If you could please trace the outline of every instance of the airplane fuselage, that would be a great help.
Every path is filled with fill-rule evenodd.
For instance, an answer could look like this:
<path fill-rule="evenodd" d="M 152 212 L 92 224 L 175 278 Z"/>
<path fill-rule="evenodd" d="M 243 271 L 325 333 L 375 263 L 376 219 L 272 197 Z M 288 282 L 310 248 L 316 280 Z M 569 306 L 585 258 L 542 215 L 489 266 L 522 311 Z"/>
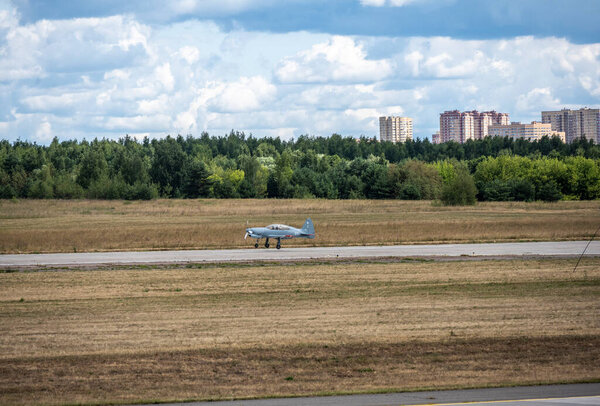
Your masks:
<path fill-rule="evenodd" d="M 258 239 L 266 238 L 265 247 L 269 248 L 269 239 L 277 239 L 277 248 L 279 249 L 281 240 L 296 238 L 309 238 L 311 239 L 316 238 L 312 221 L 309 217 L 305 222 L 304 226 L 300 229 L 283 224 L 274 224 L 264 227 L 257 227 L 247 228 L 245 238 L 249 237 L 257 239 L 254 247 L 258 247 Z"/>

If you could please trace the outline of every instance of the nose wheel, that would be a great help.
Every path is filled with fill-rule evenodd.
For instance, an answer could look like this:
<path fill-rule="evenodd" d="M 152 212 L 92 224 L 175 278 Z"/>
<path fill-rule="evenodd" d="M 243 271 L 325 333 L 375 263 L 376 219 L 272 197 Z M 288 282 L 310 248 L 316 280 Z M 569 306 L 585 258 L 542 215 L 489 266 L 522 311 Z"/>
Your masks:
<path fill-rule="evenodd" d="M 276 247 L 276 249 L 280 249 L 281 247 L 280 239 L 278 239 Z"/>
<path fill-rule="evenodd" d="M 258 248 L 259 245 L 257 241 L 254 245 L 256 249 L 257 248 Z"/>

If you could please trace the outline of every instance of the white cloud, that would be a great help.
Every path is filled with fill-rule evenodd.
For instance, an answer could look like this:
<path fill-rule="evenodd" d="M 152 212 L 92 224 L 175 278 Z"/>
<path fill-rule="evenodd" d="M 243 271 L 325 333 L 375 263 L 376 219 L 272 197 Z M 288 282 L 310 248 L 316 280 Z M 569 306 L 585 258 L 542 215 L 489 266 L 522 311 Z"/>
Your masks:
<path fill-rule="evenodd" d="M 44 21 L 21 25 L 15 13 L 0 15 L 0 28 L 7 32 L 0 44 L 0 136 L 12 140 L 18 135 L 43 142 L 53 135 L 68 138 L 119 137 L 125 134 L 154 137 L 177 133 L 198 135 L 203 129 L 217 136 L 235 129 L 258 135 L 290 137 L 302 134 L 327 135 L 335 132 L 347 135 L 378 135 L 378 115 L 400 114 L 413 117 L 416 136 L 429 136 L 439 126 L 439 113 L 448 109 L 493 109 L 510 113 L 513 120 L 528 121 L 538 119 L 541 109 L 600 104 L 600 44 L 574 44 L 565 39 L 524 37 L 510 39 L 477 41 L 437 37 L 392 38 L 335 36 L 303 32 L 280 34 L 265 32 L 225 31 L 213 22 L 193 20 L 150 28 L 131 17 L 119 16 L 105 18 Z M 214 2 L 189 1 L 176 3 L 179 13 L 218 4 Z M 257 2 L 228 2 L 230 7 L 254 8 Z"/>
<path fill-rule="evenodd" d="M 431 0 L 360 0 L 360 2 L 363 6 L 380 7 L 386 6 L 397 7 L 402 7 L 410 4 L 430 2 Z M 433 0 L 435 1 L 442 1 L 440 0 Z"/>
<path fill-rule="evenodd" d="M 144 99 L 138 101 L 138 110 L 139 114 L 144 115 L 158 114 L 169 110 L 170 107 L 168 102 L 168 98 L 166 94 L 161 94 L 158 98 L 152 99 Z"/>
<path fill-rule="evenodd" d="M 172 74 L 171 69 L 170 63 L 168 62 L 156 67 L 154 73 L 155 78 L 162 86 L 166 91 L 172 91 L 175 83 L 175 79 Z"/>
<path fill-rule="evenodd" d="M 388 60 L 370 60 L 366 58 L 366 53 L 362 44 L 356 42 L 351 37 L 333 36 L 330 41 L 313 45 L 311 49 L 299 52 L 295 56 L 284 59 L 276 71 L 277 78 L 284 83 L 303 83 L 336 81 L 347 82 L 367 82 L 380 80 L 391 74 L 392 66 Z"/>
<path fill-rule="evenodd" d="M 35 134 L 35 138 L 39 141 L 46 142 L 52 140 L 53 136 L 52 135 L 52 128 L 51 124 L 47 121 L 42 121 L 44 122 L 40 123 L 37 129 Z"/>
<path fill-rule="evenodd" d="M 105 73 L 103 77 L 105 81 L 106 80 L 115 79 L 123 80 L 127 80 L 131 77 L 131 72 L 123 69 L 115 69 Z"/>
<path fill-rule="evenodd" d="M 213 105 L 222 111 L 237 112 L 255 110 L 261 107 L 263 103 L 272 100 L 276 94 L 276 87 L 261 77 L 254 77 L 250 78 L 242 77 L 239 81 L 221 86 L 221 91 L 219 96 L 214 99 Z"/>
<path fill-rule="evenodd" d="M 198 48 L 193 46 L 184 46 L 179 49 L 178 54 L 181 58 L 185 60 L 189 65 L 196 63 L 200 58 L 200 52 Z"/>
<path fill-rule="evenodd" d="M 9 3 L 3 5 L 0 1 L 0 33 L 2 32 L 1 30 L 11 29 L 17 27 L 19 23 L 19 19 L 20 17 L 18 12 L 16 8 Z"/>
<path fill-rule="evenodd" d="M 130 130 L 137 131 L 154 131 L 158 130 L 167 131 L 171 128 L 171 120 L 169 116 L 164 114 L 160 114 L 156 115 L 142 115 L 118 117 L 111 117 L 106 120 L 105 125 L 107 129 L 111 130 L 130 131 Z"/>
<path fill-rule="evenodd" d="M 120 16 L 103 18 L 92 18 L 48 21 L 42 20 L 30 25 L 20 25 L 11 27 L 6 35 L 6 43 L 0 63 L 0 80 L 14 80 L 30 78 L 41 78 L 56 72 L 88 71 L 112 67 L 123 66 L 135 64 L 148 57 L 148 52 L 146 39 L 150 31 L 148 27 L 142 25 L 131 19 Z"/>
<path fill-rule="evenodd" d="M 422 61 L 424 57 L 422 53 L 418 51 L 415 51 L 408 53 L 404 56 L 404 60 L 409 67 L 410 71 L 413 76 L 418 76 L 420 72 L 420 62 Z"/>
<path fill-rule="evenodd" d="M 560 100 L 552 95 L 552 90 L 548 87 L 543 88 L 535 88 L 530 91 L 529 92 L 518 97 L 516 106 L 519 110 L 527 112 L 556 109 L 560 108 Z"/>
<path fill-rule="evenodd" d="M 382 7 L 383 6 L 386 4 L 386 0 L 360 0 L 361 4 L 364 6 Z"/>
<path fill-rule="evenodd" d="M 46 94 L 33 96 L 24 98 L 21 102 L 31 110 L 45 112 L 51 112 L 59 110 L 69 109 L 80 106 L 82 104 L 89 102 L 92 95 L 86 92 L 79 92 L 75 93 L 64 93 L 53 95 L 48 95 Z"/>

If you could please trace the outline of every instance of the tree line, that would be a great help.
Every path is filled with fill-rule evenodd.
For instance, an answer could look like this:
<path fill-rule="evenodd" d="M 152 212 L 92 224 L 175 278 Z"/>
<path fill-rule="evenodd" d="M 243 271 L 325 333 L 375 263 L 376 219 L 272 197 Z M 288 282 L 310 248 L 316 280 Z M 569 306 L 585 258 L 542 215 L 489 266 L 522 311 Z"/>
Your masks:
<path fill-rule="evenodd" d="M 60 141 L 56 138 L 47 146 L 20 140 L 14 142 L 0 141 L 0 198 L 55 198 L 68 199 L 87 198 L 110 199 L 196 198 L 202 197 L 227 198 L 426 199 L 438 199 L 447 204 L 469 204 L 477 201 L 520 201 L 600 198 L 600 147 L 585 138 L 566 145 L 558 137 L 546 138 L 534 142 L 496 137 L 462 143 L 431 144 L 428 140 L 408 141 L 404 143 L 379 142 L 368 138 L 355 139 L 334 134 L 330 137 L 302 136 L 295 140 L 284 141 L 278 138 L 259 138 L 232 131 L 229 135 L 215 138 L 204 132 L 200 137 L 180 136 L 138 141 L 128 135 L 118 140 Z"/>

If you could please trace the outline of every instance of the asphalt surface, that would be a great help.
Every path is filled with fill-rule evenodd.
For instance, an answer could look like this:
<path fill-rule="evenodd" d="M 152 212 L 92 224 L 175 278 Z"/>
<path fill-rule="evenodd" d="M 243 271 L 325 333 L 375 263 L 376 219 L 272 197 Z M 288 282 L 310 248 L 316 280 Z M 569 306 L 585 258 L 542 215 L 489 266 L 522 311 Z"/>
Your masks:
<path fill-rule="evenodd" d="M 262 260 L 271 261 L 350 258 L 405 257 L 413 258 L 426 257 L 553 257 L 577 257 L 582 255 L 589 241 L 564 241 L 560 242 L 489 243 L 477 244 L 402 245 L 391 246 L 314 247 L 270 249 L 260 248 L 221 250 L 191 250 L 169 251 L 72 253 L 0 255 L 0 267 L 51 266 L 118 264 L 185 263 L 220 262 L 237 262 Z M 586 256 L 600 256 L 600 241 L 592 241 L 585 252 Z"/>
<path fill-rule="evenodd" d="M 378 406 L 434 404 L 441 405 L 447 404 L 476 406 L 493 405 L 511 406 L 516 405 L 538 406 L 581 405 L 600 405 L 600 382 L 590 384 L 575 384 L 476 389 L 444 391 L 437 391 L 343 396 L 287 398 L 209 402 L 193 402 L 178 405 L 201 406 L 331 406 L 337 405 L 352 406 Z"/>

